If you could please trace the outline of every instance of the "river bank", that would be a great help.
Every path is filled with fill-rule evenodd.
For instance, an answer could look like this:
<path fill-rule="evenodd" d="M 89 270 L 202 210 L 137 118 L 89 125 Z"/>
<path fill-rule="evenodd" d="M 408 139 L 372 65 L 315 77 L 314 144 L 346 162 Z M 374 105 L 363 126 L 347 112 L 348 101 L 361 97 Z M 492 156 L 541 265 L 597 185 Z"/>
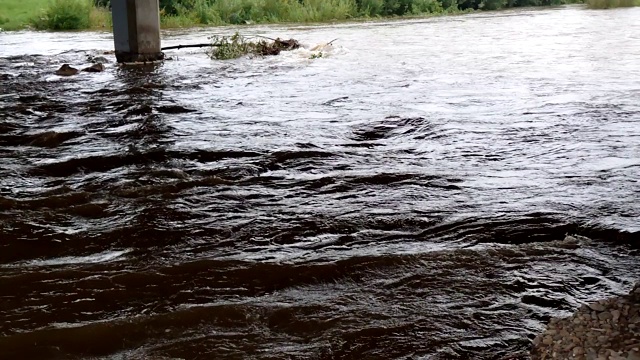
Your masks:
<path fill-rule="evenodd" d="M 586 3 L 589 8 L 600 9 L 623 7 L 640 6 L 640 0 L 466 0 L 462 1 L 450 0 L 319 0 L 304 1 L 254 0 L 217 1 L 197 0 L 161 0 L 161 21 L 163 29 L 172 28 L 256 24 L 339 22 L 344 21 L 363 21 L 375 19 L 408 18 L 462 14 L 475 11 L 497 10 L 511 8 L 566 5 Z M 110 29 L 112 25 L 110 13 L 105 1 L 81 0 L 7 0 L 0 3 L 0 31 L 31 29 L 42 30 L 63 30 Z"/>
<path fill-rule="evenodd" d="M 567 4 L 584 3 L 585 0 L 468 0 L 461 1 L 447 0 L 314 0 L 303 1 L 255 0 L 216 1 L 198 0 L 161 0 L 161 22 L 163 28 L 175 28 L 208 26 L 255 24 L 332 22 L 394 18 L 406 18 L 458 14 L 481 10 L 495 10 L 520 7 L 553 6 Z M 7 31 L 24 29 L 53 30 L 109 29 L 112 25 L 109 11 L 104 2 L 95 3 L 91 0 L 28 0 L 23 2 L 16 0 L 7 0 L 0 3 L 0 29 Z M 606 7 L 610 2 L 615 2 L 615 6 L 625 6 L 626 2 L 636 2 L 640 0 L 590 0 L 591 2 L 600 1 L 599 7 Z"/>
<path fill-rule="evenodd" d="M 637 283 L 627 296 L 614 297 L 583 305 L 569 318 L 553 318 L 549 323 L 545 331 L 535 338 L 532 351 L 532 360 L 555 359 L 612 360 L 640 360 L 640 283 Z"/>

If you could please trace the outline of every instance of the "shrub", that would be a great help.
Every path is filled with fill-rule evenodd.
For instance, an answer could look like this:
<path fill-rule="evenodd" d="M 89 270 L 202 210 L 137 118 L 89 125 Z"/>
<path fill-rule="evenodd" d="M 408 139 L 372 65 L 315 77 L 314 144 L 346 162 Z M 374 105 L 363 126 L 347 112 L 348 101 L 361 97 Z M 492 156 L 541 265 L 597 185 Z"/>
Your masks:
<path fill-rule="evenodd" d="M 39 18 L 32 20 L 32 24 L 38 29 L 59 30 L 72 30 L 85 29 L 90 28 L 93 5 L 92 0 L 54 0 Z"/>
<path fill-rule="evenodd" d="M 213 10 L 217 13 L 220 19 L 225 22 L 231 24 L 243 24 L 250 20 L 260 19 L 262 15 L 259 9 L 260 2 L 252 0 L 215 0 L 212 5 Z"/>
<path fill-rule="evenodd" d="M 441 2 L 443 9 L 448 12 L 454 12 L 459 10 L 457 9 L 459 9 L 457 0 L 442 0 Z"/>
<path fill-rule="evenodd" d="M 335 20 L 342 20 L 357 16 L 357 6 L 355 0 L 303 0 L 302 7 L 302 21 L 312 21 Z"/>
<path fill-rule="evenodd" d="M 435 0 L 413 0 L 412 9 L 412 13 L 417 15 L 421 14 L 430 13 L 439 13 L 444 10 L 441 3 Z"/>
<path fill-rule="evenodd" d="M 178 15 L 178 10 L 181 6 L 189 8 L 192 5 L 189 0 L 159 0 L 159 7 L 169 16 L 173 16 Z"/>
<path fill-rule="evenodd" d="M 384 0 L 357 0 L 357 5 L 359 10 L 359 14 L 363 16 L 377 16 L 381 15 L 384 7 Z"/>
<path fill-rule="evenodd" d="M 635 6 L 636 4 L 635 0 L 588 0 L 587 3 L 589 8 L 596 9 L 618 8 L 619 7 L 628 7 Z"/>
<path fill-rule="evenodd" d="M 211 7 L 207 0 L 196 0 L 191 11 L 192 18 L 199 24 L 210 25 L 221 24 L 222 22 L 220 16 L 215 9 Z"/>
<path fill-rule="evenodd" d="M 485 10 L 495 10 L 503 8 L 507 4 L 507 0 L 482 0 L 479 5 L 478 8 Z"/>
<path fill-rule="evenodd" d="M 112 25 L 112 20 L 111 11 L 106 7 L 92 7 L 90 15 L 90 28 L 111 28 L 113 24 Z"/>

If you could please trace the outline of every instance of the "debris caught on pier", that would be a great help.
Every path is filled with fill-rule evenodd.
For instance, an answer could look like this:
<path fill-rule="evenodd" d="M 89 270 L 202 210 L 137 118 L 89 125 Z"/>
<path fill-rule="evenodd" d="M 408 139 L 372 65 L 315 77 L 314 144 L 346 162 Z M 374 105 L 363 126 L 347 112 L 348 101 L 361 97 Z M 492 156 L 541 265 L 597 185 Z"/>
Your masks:
<path fill-rule="evenodd" d="M 218 60 L 225 60 L 236 59 L 245 56 L 259 56 L 278 55 L 283 51 L 288 51 L 297 49 L 303 46 L 297 40 L 292 38 L 288 39 L 272 38 L 258 35 L 248 36 L 243 36 L 236 32 L 233 36 L 222 36 L 216 35 L 209 38 L 211 42 L 207 43 L 168 46 L 161 48 L 162 51 L 169 50 L 179 50 L 185 48 L 200 48 L 209 47 L 206 53 L 211 59 Z M 322 50 L 331 45 L 338 39 L 334 39 L 329 42 L 320 44 L 310 49 L 313 53 L 309 59 L 315 59 L 323 57 Z M 257 38 L 259 40 L 251 40 Z"/>
<path fill-rule="evenodd" d="M 278 55 L 282 51 L 286 51 L 298 49 L 300 45 L 298 41 L 294 39 L 283 40 L 279 38 L 273 39 L 263 37 L 259 40 L 253 41 L 237 33 L 231 36 L 214 36 L 210 38 L 211 42 L 211 48 L 207 51 L 207 55 L 213 59 L 219 60 L 234 59 L 247 55 L 252 56 L 259 56 Z"/>

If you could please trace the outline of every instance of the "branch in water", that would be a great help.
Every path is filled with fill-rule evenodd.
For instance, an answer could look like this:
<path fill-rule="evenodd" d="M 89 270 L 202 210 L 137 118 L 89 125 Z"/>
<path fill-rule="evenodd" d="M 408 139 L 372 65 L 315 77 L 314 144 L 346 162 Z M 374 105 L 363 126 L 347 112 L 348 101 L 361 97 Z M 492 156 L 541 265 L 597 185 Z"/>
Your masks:
<path fill-rule="evenodd" d="M 204 47 L 208 47 L 217 46 L 214 44 L 210 43 L 206 43 L 204 44 L 197 44 L 185 45 L 181 45 L 165 47 L 161 48 L 162 51 L 167 50 L 178 49 L 187 48 Z"/>

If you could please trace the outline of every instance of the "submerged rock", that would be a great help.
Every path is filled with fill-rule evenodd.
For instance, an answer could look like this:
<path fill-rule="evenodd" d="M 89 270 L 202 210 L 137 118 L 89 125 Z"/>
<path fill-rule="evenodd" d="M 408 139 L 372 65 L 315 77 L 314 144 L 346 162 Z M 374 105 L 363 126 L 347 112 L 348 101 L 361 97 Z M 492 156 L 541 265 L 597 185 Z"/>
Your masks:
<path fill-rule="evenodd" d="M 78 69 L 72 67 L 68 64 L 64 64 L 56 71 L 56 75 L 63 76 L 72 76 L 77 74 L 78 73 Z"/>
<path fill-rule="evenodd" d="M 99 56 L 95 57 L 91 56 L 89 59 L 90 62 L 97 64 L 105 64 L 110 62 L 108 59 L 102 56 Z"/>
<path fill-rule="evenodd" d="M 101 63 L 97 63 L 89 67 L 82 69 L 83 72 L 103 72 L 105 69 L 104 65 Z"/>
<path fill-rule="evenodd" d="M 27 144 L 31 146 L 54 148 L 60 145 L 66 141 L 82 135 L 77 132 L 64 132 L 48 131 L 43 133 L 42 133 L 31 136 L 31 141 Z"/>
<path fill-rule="evenodd" d="M 171 114 L 177 114 L 184 113 L 195 112 L 196 110 L 184 108 L 184 107 L 177 105 L 168 105 L 166 106 L 161 106 L 157 107 L 157 110 L 162 113 Z"/>

